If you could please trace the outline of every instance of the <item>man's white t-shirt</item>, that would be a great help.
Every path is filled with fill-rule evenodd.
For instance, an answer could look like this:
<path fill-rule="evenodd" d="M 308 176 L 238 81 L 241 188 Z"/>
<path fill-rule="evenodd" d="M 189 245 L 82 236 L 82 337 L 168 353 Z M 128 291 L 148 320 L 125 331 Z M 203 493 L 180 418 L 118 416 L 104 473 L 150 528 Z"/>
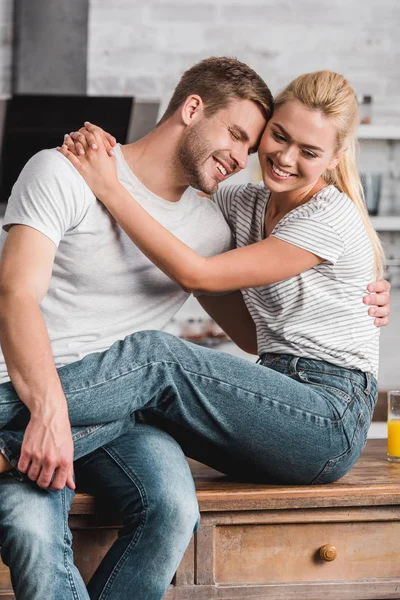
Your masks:
<path fill-rule="evenodd" d="M 0 240 L 0 253 L 4 244 L 10 225 L 19 224 L 30 226 L 47 236 L 57 247 L 52 275 L 48 291 L 40 305 L 48 330 L 56 367 L 78 360 L 90 353 L 106 350 L 115 342 L 136 331 L 148 329 L 162 329 L 179 309 L 189 295 L 151 263 L 132 242 L 95 196 L 69 161 L 55 150 L 44 150 L 32 157 L 23 170 L 13 188 L 4 219 Z M 119 145 L 115 149 L 119 181 L 147 211 L 183 242 L 205 257 L 226 251 L 233 246 L 230 229 L 217 206 L 206 198 L 200 197 L 194 189 L 188 188 L 178 202 L 169 202 L 150 192 L 135 176 L 125 161 Z M 9 380 L 3 355 L 0 351 L 0 383 Z"/>

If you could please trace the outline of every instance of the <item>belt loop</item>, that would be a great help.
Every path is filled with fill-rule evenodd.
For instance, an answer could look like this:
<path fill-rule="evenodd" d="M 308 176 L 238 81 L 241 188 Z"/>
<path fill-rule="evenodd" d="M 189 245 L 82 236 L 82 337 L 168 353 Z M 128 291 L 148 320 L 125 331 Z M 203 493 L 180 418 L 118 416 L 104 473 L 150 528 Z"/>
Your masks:
<path fill-rule="evenodd" d="M 366 388 L 364 393 L 366 394 L 370 394 L 371 390 L 371 373 L 369 372 L 367 372 L 365 373 L 366 377 Z"/>
<path fill-rule="evenodd" d="M 300 358 L 301 357 L 294 357 L 291 361 L 289 367 L 290 371 L 290 375 L 293 375 L 297 373 L 297 365 Z"/>

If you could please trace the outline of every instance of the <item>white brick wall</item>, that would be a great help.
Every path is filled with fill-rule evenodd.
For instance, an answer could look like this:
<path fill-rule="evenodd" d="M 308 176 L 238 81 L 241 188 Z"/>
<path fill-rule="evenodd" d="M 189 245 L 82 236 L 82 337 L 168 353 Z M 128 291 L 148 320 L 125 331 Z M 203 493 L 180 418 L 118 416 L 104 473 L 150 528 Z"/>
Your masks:
<path fill-rule="evenodd" d="M 131 94 L 141 98 L 162 98 L 169 95 L 183 70 L 206 56 L 225 54 L 235 56 L 251 65 L 265 78 L 274 93 L 298 73 L 321 68 L 336 69 L 346 74 L 359 93 L 373 95 L 375 122 L 400 123 L 400 80 L 398 73 L 400 54 L 400 37 L 397 32 L 400 21 L 400 3 L 396 0 L 288 0 L 281 2 L 274 0 L 217 0 L 176 0 L 172 2 L 129 0 L 89 0 L 90 7 L 89 26 L 89 92 L 95 94 Z M 9 95 L 11 88 L 12 32 L 12 14 L 13 0 L 0 0 L 0 95 Z"/>
<path fill-rule="evenodd" d="M 322 68 L 331 68 L 345 73 L 360 94 L 373 94 L 375 120 L 381 122 L 400 121 L 400 79 L 398 75 L 400 52 L 400 38 L 398 31 L 400 20 L 400 3 L 396 0 L 288 0 L 281 2 L 270 0 L 231 1 L 227 0 L 177 0 L 170 2 L 127 0 L 90 0 L 89 39 L 89 93 L 130 94 L 143 98 L 149 98 L 169 96 L 182 71 L 206 56 L 226 54 L 237 57 L 255 68 L 266 80 L 274 93 L 299 73 Z"/>

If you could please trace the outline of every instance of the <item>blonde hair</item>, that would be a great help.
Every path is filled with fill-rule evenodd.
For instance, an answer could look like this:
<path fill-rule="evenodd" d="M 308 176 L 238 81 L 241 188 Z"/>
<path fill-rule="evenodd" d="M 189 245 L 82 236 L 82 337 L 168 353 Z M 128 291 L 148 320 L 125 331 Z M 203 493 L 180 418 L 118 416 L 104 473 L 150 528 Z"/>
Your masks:
<path fill-rule="evenodd" d="M 298 99 L 306 108 L 321 112 L 324 116 L 333 120 L 337 131 L 337 151 L 342 151 L 339 163 L 333 170 L 327 171 L 321 176 L 327 183 L 334 185 L 351 199 L 361 214 L 367 233 L 371 241 L 374 253 L 375 265 L 374 273 L 376 279 L 382 277 L 384 269 L 384 254 L 381 242 L 371 223 L 365 202 L 363 190 L 356 163 L 356 152 L 358 148 L 357 135 L 357 128 L 359 120 L 357 103 L 353 89 L 342 75 L 328 70 L 324 70 L 301 75 L 291 82 L 274 100 L 274 106 L 275 110 L 289 101 Z"/>

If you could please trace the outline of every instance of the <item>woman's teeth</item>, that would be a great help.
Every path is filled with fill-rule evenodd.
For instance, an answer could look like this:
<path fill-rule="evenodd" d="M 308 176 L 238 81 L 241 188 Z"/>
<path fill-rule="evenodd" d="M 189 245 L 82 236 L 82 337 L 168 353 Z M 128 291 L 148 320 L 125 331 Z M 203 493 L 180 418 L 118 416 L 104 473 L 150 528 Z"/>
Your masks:
<path fill-rule="evenodd" d="M 293 174 L 285 172 L 281 170 L 272 162 L 272 168 L 275 173 L 281 177 L 289 177 Z"/>

